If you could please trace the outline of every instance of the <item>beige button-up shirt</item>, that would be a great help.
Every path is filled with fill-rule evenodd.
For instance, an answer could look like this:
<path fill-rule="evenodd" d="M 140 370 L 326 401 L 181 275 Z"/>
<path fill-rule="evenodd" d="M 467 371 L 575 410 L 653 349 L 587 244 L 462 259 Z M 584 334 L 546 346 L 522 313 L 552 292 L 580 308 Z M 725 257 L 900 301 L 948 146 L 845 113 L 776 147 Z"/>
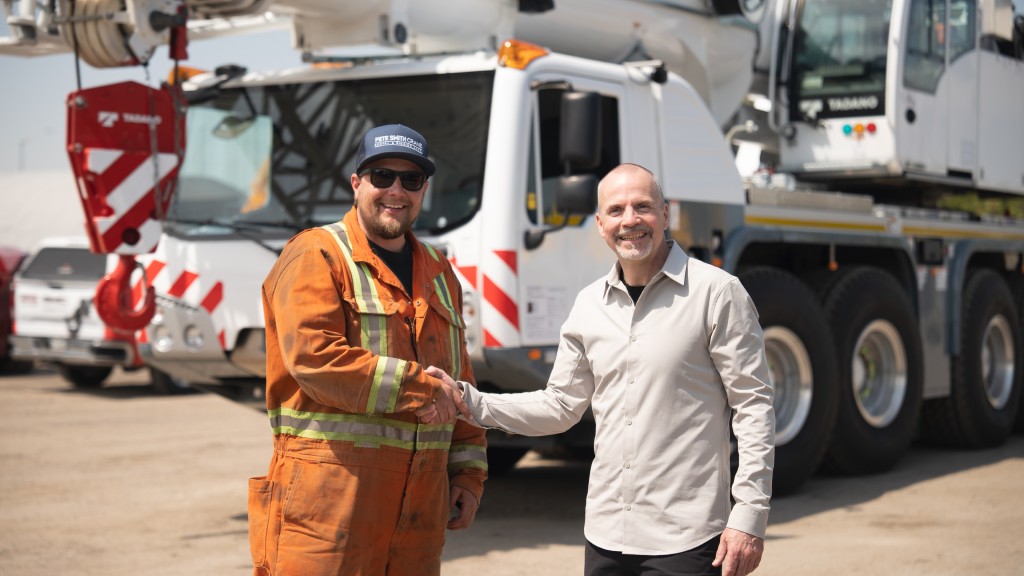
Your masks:
<path fill-rule="evenodd" d="M 763 538 L 767 524 L 774 453 L 773 393 L 755 306 L 738 280 L 724 271 L 687 256 L 674 241 L 663 269 L 652 278 L 635 305 L 619 278 L 619 265 L 580 292 L 562 329 L 558 353 L 546 390 L 513 394 L 487 394 L 466 385 L 464 395 L 478 424 L 528 436 L 561 433 L 577 423 L 591 404 L 596 422 L 595 452 L 586 504 L 585 537 L 598 547 L 627 554 L 660 555 L 684 552 L 705 542 L 729 527 Z M 739 469 L 732 484 L 733 506 L 729 497 L 730 461 L 730 414 L 739 453 Z"/>

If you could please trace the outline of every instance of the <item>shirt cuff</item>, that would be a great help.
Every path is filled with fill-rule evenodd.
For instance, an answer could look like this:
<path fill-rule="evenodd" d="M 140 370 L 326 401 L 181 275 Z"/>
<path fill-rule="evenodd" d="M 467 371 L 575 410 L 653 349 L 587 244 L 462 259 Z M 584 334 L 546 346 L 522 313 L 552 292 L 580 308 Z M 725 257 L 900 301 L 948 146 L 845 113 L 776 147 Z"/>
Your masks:
<path fill-rule="evenodd" d="M 466 404 L 474 418 L 470 419 L 460 413 L 457 417 L 479 428 L 487 429 L 489 427 L 480 424 L 480 411 L 478 406 L 476 406 L 479 392 L 471 384 L 461 381 L 455 381 L 462 395 L 462 399 Z"/>
<path fill-rule="evenodd" d="M 766 533 L 768 518 L 768 510 L 756 510 L 745 506 L 737 505 L 732 508 L 726 527 L 744 532 L 753 536 L 763 539 Z"/>

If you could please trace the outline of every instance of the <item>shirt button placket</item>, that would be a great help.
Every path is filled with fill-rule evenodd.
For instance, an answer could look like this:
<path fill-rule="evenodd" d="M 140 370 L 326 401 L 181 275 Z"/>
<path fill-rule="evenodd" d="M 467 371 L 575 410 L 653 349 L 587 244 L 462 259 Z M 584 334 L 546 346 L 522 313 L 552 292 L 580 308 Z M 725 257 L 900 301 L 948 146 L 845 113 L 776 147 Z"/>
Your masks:
<path fill-rule="evenodd" d="M 624 415 L 627 429 L 622 433 L 623 449 L 622 455 L 623 459 L 621 472 L 622 484 L 623 510 L 630 513 L 636 495 L 633 473 L 631 468 L 636 455 L 636 440 L 633 433 L 632 423 L 637 411 L 636 401 L 640 395 L 631 390 L 640 380 L 636 375 L 629 375 L 626 380 L 630 390 L 623 394 L 625 398 Z M 639 338 L 634 334 L 630 334 L 626 363 L 631 373 L 636 366 L 642 366 L 640 348 L 636 344 Z M 634 539 L 636 525 L 631 515 L 626 515 L 623 519 L 623 542 L 628 545 L 635 545 Z"/>

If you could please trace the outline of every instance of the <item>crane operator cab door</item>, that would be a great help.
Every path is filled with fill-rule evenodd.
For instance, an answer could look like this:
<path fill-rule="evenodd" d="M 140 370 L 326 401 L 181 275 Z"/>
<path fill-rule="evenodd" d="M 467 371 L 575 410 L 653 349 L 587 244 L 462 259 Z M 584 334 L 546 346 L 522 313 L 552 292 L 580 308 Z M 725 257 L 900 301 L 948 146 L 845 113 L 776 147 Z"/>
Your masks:
<path fill-rule="evenodd" d="M 966 114 L 965 110 L 952 111 L 949 93 L 951 77 L 947 73 L 947 50 L 949 31 L 947 16 L 947 0 L 909 0 L 904 7 L 900 29 L 903 35 L 902 42 L 895 40 L 893 45 L 903 47 L 895 94 L 895 118 L 897 129 L 897 154 L 906 173 L 942 177 L 947 176 L 947 154 L 949 146 L 951 125 L 963 126 L 961 122 L 950 122 L 950 116 Z"/>
<path fill-rule="evenodd" d="M 1024 159 L 1020 144 L 1024 119 L 1019 100 L 1024 92 L 1024 64 L 1012 48 L 1013 7 L 1008 0 L 908 0 L 902 12 L 901 38 L 891 39 L 891 46 L 903 47 L 896 85 L 894 118 L 897 128 L 898 156 L 907 174 L 943 179 L 955 185 L 1024 193 L 1024 184 L 1019 166 Z"/>
<path fill-rule="evenodd" d="M 624 153 L 620 136 L 620 110 L 626 95 L 622 86 L 613 82 L 587 78 L 544 74 L 535 80 L 531 96 L 530 135 L 525 196 L 525 217 L 526 236 L 518 265 L 521 282 L 519 302 L 527 302 L 521 309 L 520 341 L 527 346 L 557 345 L 560 329 L 578 291 L 608 270 L 607 247 L 593 228 L 596 208 L 596 182 L 619 163 Z M 572 207 L 573 188 L 585 189 L 586 180 L 592 180 L 593 195 L 594 206 Z M 584 101 L 590 101 L 591 114 L 580 114 Z M 584 154 L 566 152 L 587 149 Z M 591 116 L 589 121 L 582 121 L 583 116 Z"/>
<path fill-rule="evenodd" d="M 978 148 L 979 75 L 977 41 L 977 7 L 974 0 L 949 0 L 948 8 L 945 12 L 945 22 L 947 53 L 947 82 L 941 83 L 949 104 L 949 120 L 945 154 L 947 175 L 951 177 L 977 178 Z"/>

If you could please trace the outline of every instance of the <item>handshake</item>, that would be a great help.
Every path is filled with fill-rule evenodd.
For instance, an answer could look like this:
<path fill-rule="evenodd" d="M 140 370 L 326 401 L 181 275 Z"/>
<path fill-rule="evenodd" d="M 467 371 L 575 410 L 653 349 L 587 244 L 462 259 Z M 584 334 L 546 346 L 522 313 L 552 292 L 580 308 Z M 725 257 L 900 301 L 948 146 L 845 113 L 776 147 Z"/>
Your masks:
<path fill-rule="evenodd" d="M 463 399 L 463 393 L 460 385 L 445 372 L 439 368 L 431 366 L 425 370 L 426 374 L 441 381 L 442 385 L 440 392 L 433 398 L 433 402 L 420 408 L 414 412 L 422 423 L 433 424 L 452 422 L 461 414 L 468 422 L 473 422 L 472 414 L 468 406 Z"/>

